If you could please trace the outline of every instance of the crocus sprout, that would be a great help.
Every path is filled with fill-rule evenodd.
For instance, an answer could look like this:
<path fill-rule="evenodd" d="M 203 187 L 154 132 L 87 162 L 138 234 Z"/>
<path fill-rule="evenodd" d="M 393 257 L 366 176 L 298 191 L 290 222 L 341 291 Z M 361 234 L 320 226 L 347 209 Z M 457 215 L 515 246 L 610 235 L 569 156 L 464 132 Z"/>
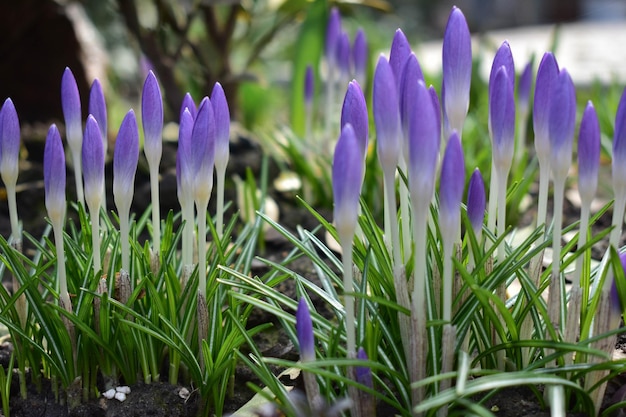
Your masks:
<path fill-rule="evenodd" d="M 191 137 L 194 121 L 189 108 L 185 108 L 180 120 L 179 129 L 178 146 L 176 162 L 177 194 L 181 208 L 184 225 L 182 241 L 182 265 L 190 270 L 193 261 L 194 202 L 193 195 L 193 175 Z M 183 288 L 186 284 L 186 278 L 182 281 Z"/>
<path fill-rule="evenodd" d="M 506 195 L 507 181 L 512 162 L 514 150 L 515 124 L 515 103 L 513 86 L 510 80 L 508 71 L 505 66 L 500 66 L 490 81 L 489 111 L 490 117 L 490 131 L 492 139 L 492 161 L 493 171 L 491 177 L 491 186 L 489 200 L 489 211 L 488 226 L 493 232 L 496 224 L 496 210 L 497 212 L 497 237 L 502 236 L 505 230 L 506 212 Z M 504 240 L 498 250 L 498 262 L 503 262 L 505 257 Z"/>
<path fill-rule="evenodd" d="M 352 125 L 352 128 L 359 144 L 359 150 L 363 161 L 365 161 L 368 147 L 368 113 L 365 98 L 362 90 L 357 81 L 354 80 L 349 83 L 344 100 L 341 113 L 341 123 L 342 129 L 348 123 Z"/>
<path fill-rule="evenodd" d="M 98 79 L 94 79 L 91 86 L 89 96 L 88 113 L 94 117 L 100 130 L 103 147 L 103 155 L 107 155 L 108 150 L 107 115 L 106 102 L 100 81 Z M 102 197 L 102 205 L 106 210 L 107 204 L 105 185 L 103 182 Z"/>
<path fill-rule="evenodd" d="M 102 191 L 104 187 L 104 153 L 101 135 L 101 131 L 96 120 L 93 115 L 89 115 L 86 124 L 84 134 L 82 150 L 82 161 L 85 191 L 85 200 L 91 216 L 93 264 L 94 273 L 98 273 L 101 269 L 99 226 L 100 225 L 99 218 L 102 201 Z"/>
<path fill-rule="evenodd" d="M 451 130 L 457 130 L 458 134 L 462 137 L 462 130 L 469 106 L 469 96 L 472 67 L 472 54 L 470 32 L 462 11 L 458 7 L 453 7 L 448 20 L 444 34 L 442 59 L 443 69 L 443 82 L 442 93 L 445 117 Z"/>
<path fill-rule="evenodd" d="M 149 167 L 151 190 L 152 229 L 153 251 L 157 257 L 160 250 L 160 218 L 159 177 L 159 167 L 162 155 L 163 106 L 162 98 L 158 82 L 153 72 L 150 71 L 144 83 L 142 95 L 142 122 L 144 134 L 144 151 Z"/>
<path fill-rule="evenodd" d="M 79 92 L 76 80 L 71 70 L 66 67 L 63 74 L 61 84 L 61 100 L 66 129 L 67 140 L 72 156 L 72 161 L 74 166 L 76 190 L 78 203 L 84 206 L 84 200 L 82 178 L 81 155 L 82 141 L 83 137 L 82 132 L 82 126 L 81 105 Z"/>
<path fill-rule="evenodd" d="M 120 223 L 120 234 L 122 262 L 122 269 L 130 273 L 130 247 L 129 243 L 130 233 L 130 227 L 129 223 L 130 209 L 134 193 L 134 185 L 139 153 L 139 142 L 138 129 L 134 112 L 131 108 L 124 118 L 119 129 L 114 148 L 113 165 L 113 195 Z"/>
<path fill-rule="evenodd" d="M 479 248 L 481 247 L 482 233 L 486 204 L 486 196 L 483 178 L 479 169 L 476 167 L 470 178 L 467 193 L 467 215 L 469 220 Z M 470 263 L 468 269 L 472 269 L 475 264 L 475 259 L 472 251 L 470 251 Z"/>
<path fill-rule="evenodd" d="M 66 198 L 65 194 L 66 180 L 65 155 L 60 135 L 56 125 L 53 124 L 50 128 L 47 135 L 44 150 L 44 175 L 45 203 L 49 218 L 52 224 L 54 234 L 57 259 L 57 277 L 59 293 L 59 304 L 68 311 L 72 311 L 72 307 L 68 292 L 65 263 L 65 257 L 63 237 L 63 229 L 66 210 Z"/>
<path fill-rule="evenodd" d="M 229 158 L 230 130 L 230 115 L 228 103 L 223 89 L 220 83 L 215 83 L 214 87 L 211 94 L 211 102 L 213 106 L 215 121 L 215 169 L 217 176 L 217 199 L 216 230 L 218 235 L 221 239 L 223 233 L 224 192 L 225 173 Z"/>
<path fill-rule="evenodd" d="M 7 192 L 11 229 L 11 236 L 16 245 L 21 246 L 21 234 L 18 217 L 16 199 L 16 187 L 19 170 L 20 128 L 18 116 L 13 101 L 9 98 L 5 100 L 0 111 L 0 174 L 4 183 Z"/>
<path fill-rule="evenodd" d="M 623 226 L 624 213 L 626 204 L 626 89 L 624 89 L 618 107 L 615 120 L 615 126 L 612 151 L 613 151 L 612 166 L 612 182 L 615 202 L 613 208 L 612 230 L 610 236 L 610 245 L 614 247 L 619 247 L 619 240 L 622 232 Z"/>
<path fill-rule="evenodd" d="M 550 141 L 550 165 L 554 186 L 554 203 L 552 247 L 553 251 L 552 278 L 549 289 L 549 300 L 548 304 L 550 320 L 557 330 L 561 325 L 561 299 L 562 277 L 560 273 L 562 223 L 564 191 L 565 181 L 571 164 L 572 146 L 576 120 L 576 98 L 574 85 L 566 69 L 562 69 L 552 85 L 549 110 L 548 129 Z"/>
<path fill-rule="evenodd" d="M 366 81 L 368 62 L 368 47 L 366 35 L 363 29 L 359 28 L 355 36 L 352 49 L 354 68 L 354 77 L 360 84 L 365 85 Z"/>

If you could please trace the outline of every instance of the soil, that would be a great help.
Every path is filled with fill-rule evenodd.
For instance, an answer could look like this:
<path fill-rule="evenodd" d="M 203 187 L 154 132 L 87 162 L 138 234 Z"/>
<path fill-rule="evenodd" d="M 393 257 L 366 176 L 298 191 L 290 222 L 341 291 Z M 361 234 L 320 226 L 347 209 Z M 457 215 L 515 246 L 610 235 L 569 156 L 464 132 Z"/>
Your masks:
<path fill-rule="evenodd" d="M 197 416 L 199 401 L 193 387 L 174 386 L 166 383 L 139 384 L 131 386 L 131 392 L 125 401 L 107 400 L 102 397 L 82 405 L 69 413 L 67 406 L 57 403 L 48 382 L 40 392 L 29 386 L 28 399 L 23 400 L 18 396 L 17 377 L 14 377 L 11 392 L 11 415 L 27 417 L 40 416 L 106 416 L 129 417 L 154 416 Z M 46 225 L 42 177 L 43 141 L 47 127 L 37 126 L 23 135 L 32 139 L 25 141 L 25 151 L 19 178 L 18 210 L 25 230 L 34 236 L 40 236 Z M 484 406 L 500 417 L 548 416 L 549 412 L 542 408 L 534 392 L 526 387 L 516 387 L 500 391 L 485 401 Z M 180 209 L 176 197 L 175 164 L 175 145 L 165 143 L 161 171 L 161 213 Z M 228 179 L 234 174 L 244 177 L 247 166 L 258 174 L 260 168 L 261 148 L 253 142 L 243 138 L 232 145 Z M 318 225 L 317 221 L 290 196 L 271 190 L 271 194 L 278 203 L 281 210 L 280 224 L 294 230 L 299 224 L 310 231 Z M 295 360 L 298 354 L 286 334 L 276 326 L 272 333 L 260 334 L 255 340 L 264 355 Z M 236 371 L 235 397 L 228 399 L 225 412 L 231 413 L 237 410 L 255 394 L 246 386 L 247 382 L 260 383 L 249 369 L 239 367 Z M 283 260 L 291 248 L 285 239 L 270 230 L 266 235 L 264 257 L 277 261 Z M 134 212 L 144 212 L 150 193 L 147 171 L 144 160 L 137 175 Z M 605 401 L 608 405 L 624 397 L 623 389 L 626 385 L 623 377 L 618 377 L 608 385 Z M 313 267 L 307 259 L 300 257 L 289 266 L 294 271 L 312 280 L 316 280 Z M 0 232 L 5 237 L 10 234 L 7 204 L 4 199 L 0 199 Z M 249 326 L 267 322 L 276 322 L 274 317 L 258 310 L 249 320 Z M 566 200 L 564 224 L 576 221 L 580 211 Z M 11 348 L 11 343 L 0 345 L 0 363 L 6 368 Z M 288 281 L 281 290 L 285 294 L 295 297 L 295 288 Z M 73 177 L 68 168 L 68 201 L 72 201 Z M 107 184 L 109 209 L 114 209 L 111 184 Z M 611 224 L 607 213 L 597 226 L 598 230 Z M 261 275 L 266 267 L 262 264 L 255 263 L 253 273 Z M 270 163 L 270 179 L 278 175 L 278 166 Z M 531 211 L 523 214 L 521 222 L 529 222 L 535 214 Z M 617 347 L 626 353 L 626 339 L 621 337 Z M 378 409 L 378 415 L 394 415 L 394 410 Z M 226 201 L 236 199 L 231 186 L 227 192 Z M 302 381 L 298 380 L 284 382 L 300 387 Z M 326 218 L 331 218 L 330 209 L 321 209 Z M 107 167 L 107 177 L 111 178 L 111 163 Z M 604 247 L 596 247 L 595 254 L 603 252 Z M 577 417 L 581 414 L 569 413 L 568 417 Z M 183 395 L 183 388 L 189 391 L 190 395 Z"/>

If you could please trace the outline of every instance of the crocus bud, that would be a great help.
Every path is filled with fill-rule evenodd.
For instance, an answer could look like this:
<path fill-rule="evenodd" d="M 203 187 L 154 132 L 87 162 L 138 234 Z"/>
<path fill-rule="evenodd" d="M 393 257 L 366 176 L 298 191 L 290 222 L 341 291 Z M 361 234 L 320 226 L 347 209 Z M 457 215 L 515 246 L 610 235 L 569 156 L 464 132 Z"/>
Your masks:
<path fill-rule="evenodd" d="M 465 167 L 463 153 L 459 136 L 454 130 L 447 144 L 442 163 L 439 193 L 440 211 L 439 220 L 443 236 L 454 236 L 459 228 L 460 206 L 463 194 L 465 183 Z"/>
<path fill-rule="evenodd" d="M 306 362 L 315 360 L 315 344 L 312 321 L 308 305 L 305 299 L 301 298 L 299 301 L 296 313 L 296 334 L 298 339 L 301 361 Z"/>
<path fill-rule="evenodd" d="M 193 150 L 192 155 L 194 174 L 194 199 L 196 203 L 205 201 L 208 203 L 212 189 L 215 151 L 215 122 L 213 108 L 212 104 L 208 97 L 205 97 L 200 104 L 192 132 L 191 141 Z"/>
<path fill-rule="evenodd" d="M 82 155 L 85 195 L 86 202 L 90 210 L 98 211 L 102 200 L 102 192 L 104 185 L 104 152 L 100 129 L 94 115 L 89 115 L 86 124 L 84 134 L 82 150 Z M 98 215 L 98 212 L 92 215 Z"/>
<path fill-rule="evenodd" d="M 355 77 L 359 82 L 364 84 L 366 80 L 368 57 L 368 48 L 367 41 L 365 33 L 363 29 L 359 28 L 355 36 L 353 47 L 353 55 L 354 69 Z"/>
<path fill-rule="evenodd" d="M 189 109 L 190 114 L 194 120 L 197 113 L 197 109 L 194 101 L 190 94 L 191 93 L 186 93 L 183 99 L 180 111 L 180 119 L 182 119 L 183 111 L 184 113 L 185 109 Z"/>
<path fill-rule="evenodd" d="M 501 66 L 497 71 L 490 82 L 489 110 L 490 130 L 493 141 L 492 145 L 493 149 L 493 161 L 501 172 L 507 172 L 510 167 L 514 151 L 515 125 L 515 112 L 516 108 L 513 88 L 508 71 L 505 66 Z"/>
<path fill-rule="evenodd" d="M 626 87 L 622 94 L 618 107 L 615 119 L 615 126 L 612 151 L 613 152 L 612 165 L 612 173 L 613 189 L 622 189 L 626 188 Z"/>
<path fill-rule="evenodd" d="M 124 118 L 121 124 L 115 143 L 113 162 L 113 192 L 115 203 L 119 211 L 127 212 L 130 208 L 133 199 L 135 175 L 138 163 L 139 149 L 139 142 L 138 129 L 134 112 L 131 108 Z"/>
<path fill-rule="evenodd" d="M 489 87 L 489 94 L 491 96 L 492 82 L 495 78 L 496 72 L 503 66 L 505 67 L 508 76 L 508 80 L 514 88 L 515 80 L 515 71 L 514 62 L 512 54 L 509 43 L 505 40 L 498 49 L 495 55 L 492 65 L 489 78 L 490 82 Z"/>
<path fill-rule="evenodd" d="M 370 368 L 366 366 L 355 366 L 355 378 L 357 382 L 369 388 L 373 388 L 373 384 L 372 373 Z M 367 361 L 368 359 L 367 353 L 365 351 L 361 346 L 357 352 L 357 359 Z"/>
<path fill-rule="evenodd" d="M 326 58 L 328 62 L 329 66 L 333 67 L 337 64 L 336 59 L 336 52 L 339 39 L 341 35 L 341 17 L 339 11 L 336 7 L 333 7 L 330 12 L 329 18 L 326 30 L 326 37 L 325 46 Z"/>
<path fill-rule="evenodd" d="M 467 195 L 467 215 L 475 235 L 478 239 L 482 232 L 482 228 L 484 219 L 486 204 L 486 198 L 484 182 L 480 171 L 477 167 L 470 178 Z"/>
<path fill-rule="evenodd" d="M 223 89 L 220 83 L 215 83 L 214 87 L 211 94 L 211 102 L 213 109 L 215 125 L 215 150 L 214 157 L 216 170 L 220 170 L 225 171 L 229 159 L 230 129 L 230 115 L 228 103 Z"/>
<path fill-rule="evenodd" d="M 409 109 L 407 106 L 407 98 L 414 93 L 415 84 L 420 81 L 424 83 L 423 74 L 415 54 L 410 53 L 405 60 L 404 66 L 401 71 L 398 93 L 399 93 L 401 119 L 404 136 L 407 137 L 408 133 Z"/>
<path fill-rule="evenodd" d="M 4 183 L 8 187 L 15 186 L 17 180 L 19 168 L 20 132 L 20 126 L 17 112 L 11 99 L 7 97 L 0 111 L 0 174 Z"/>
<path fill-rule="evenodd" d="M 55 224 L 61 224 L 65 215 L 66 207 L 66 199 L 65 195 L 66 179 L 65 155 L 60 135 L 56 125 L 53 124 L 49 129 L 46 139 L 44 150 L 44 177 L 45 203 L 49 219 Z"/>
<path fill-rule="evenodd" d="M 600 127 L 595 109 L 591 101 L 589 101 L 583 114 L 580 125 L 578 145 L 578 170 L 579 174 L 578 189 L 583 203 L 590 204 L 594 197 L 596 192 L 600 159 Z"/>
<path fill-rule="evenodd" d="M 144 151 L 147 159 L 150 166 L 157 166 L 160 162 L 162 154 L 163 107 L 161 92 L 156 77 L 151 70 L 147 76 L 143 87 L 142 98 L 142 122 L 144 133 Z"/>
<path fill-rule="evenodd" d="M 434 192 L 435 177 L 439 156 L 441 131 L 437 119 L 431 96 L 424 84 L 420 81 L 414 86 L 414 93 L 408 97 L 407 105 L 410 110 L 408 124 L 409 152 L 409 186 L 412 198 L 430 200 Z"/>
<path fill-rule="evenodd" d="M 443 68 L 443 96 L 444 110 L 451 130 L 457 130 L 460 135 L 469 106 L 469 96 L 472 67 L 472 56 L 470 32 L 464 16 L 459 8 L 453 7 L 448 20 L 444 35 L 442 60 Z"/>
<path fill-rule="evenodd" d="M 182 206 L 186 202 L 193 204 L 193 183 L 194 179 L 193 160 L 193 152 L 191 146 L 191 137 L 194 121 L 188 107 L 186 108 L 181 117 L 179 128 L 178 146 L 176 164 L 177 192 L 179 200 Z"/>
<path fill-rule="evenodd" d="M 378 151 L 378 156 L 383 170 L 395 170 L 398 161 L 400 150 L 400 126 L 399 103 L 397 95 L 395 81 L 391 67 L 385 57 L 382 54 L 379 58 L 374 75 L 373 88 L 373 111 L 376 128 Z"/>
<path fill-rule="evenodd" d="M 350 77 L 351 71 L 351 61 L 350 44 L 350 40 L 349 36 L 347 32 L 342 32 L 339 38 L 336 53 L 336 60 L 341 76 L 345 79 Z"/>
<path fill-rule="evenodd" d="M 342 107 L 341 120 L 342 129 L 347 123 L 351 124 L 359 144 L 359 150 L 363 160 L 365 159 L 368 146 L 368 114 L 366 102 L 361 88 L 357 82 L 354 80 L 349 83 Z"/>
<path fill-rule="evenodd" d="M 61 88 L 62 108 L 65 120 L 67 139 L 70 146 L 73 150 L 76 146 L 79 150 L 82 143 L 81 104 L 79 92 L 76 80 L 71 70 L 66 66 L 62 77 Z"/>
<path fill-rule="evenodd" d="M 314 94 L 314 75 L 312 66 L 310 64 L 306 67 L 304 87 L 304 92 L 305 104 L 310 107 L 312 105 Z"/>
<path fill-rule="evenodd" d="M 531 89 L 533 80 L 532 76 L 533 62 L 532 58 L 525 66 L 519 78 L 518 89 L 518 100 L 520 111 L 526 113 L 528 110 L 530 94 Z"/>
<path fill-rule="evenodd" d="M 88 113 L 92 115 L 95 119 L 99 128 L 103 144 L 103 150 L 106 155 L 108 145 L 107 134 L 107 114 L 106 103 L 101 84 L 97 78 L 92 83 L 90 90 L 89 96 Z"/>
<path fill-rule="evenodd" d="M 562 179 L 566 178 L 569 169 L 571 164 L 572 146 L 576 120 L 576 101 L 575 88 L 571 78 L 566 70 L 562 69 L 551 88 L 550 109 L 549 117 L 550 157 L 550 166 L 554 176 Z"/>
<path fill-rule="evenodd" d="M 537 74 L 535 89 L 533 108 L 533 125 L 535 136 L 535 147 L 537 155 L 541 155 L 546 156 L 550 154 L 550 147 L 548 121 L 549 121 L 551 85 L 558 76 L 559 71 L 557 63 L 552 53 L 545 53 L 540 63 Z"/>
<path fill-rule="evenodd" d="M 397 29 L 392 40 L 389 57 L 389 63 L 392 69 L 396 83 L 397 89 L 398 91 L 402 91 L 400 87 L 401 81 L 403 77 L 403 73 L 405 66 L 407 60 L 412 53 L 411 47 L 405 35 L 401 29 Z"/>
<path fill-rule="evenodd" d="M 332 179 L 334 203 L 334 220 L 340 238 L 351 238 L 356 228 L 360 195 L 364 172 L 363 158 L 361 154 L 361 145 L 350 123 L 346 123 L 342 129 L 340 137 L 335 147 L 332 170 Z"/>
<path fill-rule="evenodd" d="M 442 124 L 442 120 L 441 107 L 438 95 L 434 87 L 431 85 L 428 89 L 432 99 L 433 106 L 437 120 L 437 125 L 441 128 Z"/>

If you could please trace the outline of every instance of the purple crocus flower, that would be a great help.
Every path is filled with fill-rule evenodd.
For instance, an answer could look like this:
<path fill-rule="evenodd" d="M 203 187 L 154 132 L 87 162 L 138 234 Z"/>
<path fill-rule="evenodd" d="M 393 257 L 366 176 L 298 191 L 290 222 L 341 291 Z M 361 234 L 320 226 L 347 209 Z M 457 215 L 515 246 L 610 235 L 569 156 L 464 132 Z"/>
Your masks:
<path fill-rule="evenodd" d="M 128 212 L 131 204 L 134 192 L 134 184 L 139 154 L 139 142 L 138 129 L 134 112 L 131 108 L 127 113 L 122 122 L 116 139 L 113 160 L 113 192 L 116 205 L 120 211 Z"/>
<path fill-rule="evenodd" d="M 45 204 L 48 212 L 48 216 L 53 223 L 60 224 L 65 216 L 66 206 L 66 199 L 65 195 L 66 181 L 65 155 L 60 135 L 55 123 L 49 129 L 46 139 L 44 150 L 44 176 Z"/>
<path fill-rule="evenodd" d="M 212 189 L 215 152 L 215 121 L 213 107 L 211 102 L 208 97 L 205 97 L 200 104 L 195 120 L 191 138 L 191 142 L 193 150 L 192 156 L 194 177 L 194 198 L 197 204 L 205 201 L 208 203 Z"/>
<path fill-rule="evenodd" d="M 354 80 L 349 83 L 343 103 L 341 117 L 341 123 L 342 129 L 346 124 L 350 123 L 359 143 L 359 148 L 363 161 L 366 156 L 368 145 L 368 111 L 364 95 L 357 81 Z"/>
<path fill-rule="evenodd" d="M 2 106 L 0 110 L 0 173 L 4 182 L 7 187 L 15 186 L 17 180 L 19 168 L 20 132 L 20 126 L 17 112 L 11 99 L 7 98 Z"/>
<path fill-rule="evenodd" d="M 341 35 L 341 17 L 339 11 L 336 7 L 333 7 L 330 12 L 329 18 L 326 30 L 326 39 L 325 46 L 326 58 L 330 67 L 335 67 L 337 63 L 336 58 L 336 52 L 339 39 Z"/>
<path fill-rule="evenodd" d="M 504 170 L 508 172 L 512 160 L 514 149 L 515 127 L 515 112 L 516 108 L 513 88 L 508 71 L 505 66 L 501 66 L 495 73 L 493 77 L 490 81 L 489 111 L 490 129 L 493 142 L 493 161 L 500 170 Z"/>
<path fill-rule="evenodd" d="M 107 113 L 105 97 L 102 88 L 101 84 L 98 79 L 94 79 L 91 86 L 89 96 L 88 112 L 94 117 L 100 130 L 100 134 L 102 139 L 104 152 L 106 153 L 108 143 L 107 136 Z"/>
<path fill-rule="evenodd" d="M 308 305 L 305 299 L 301 298 L 298 303 L 296 314 L 296 323 L 295 327 L 299 345 L 301 361 L 306 362 L 315 360 L 315 342 L 311 316 Z"/>
<path fill-rule="evenodd" d="M 151 70 L 147 76 L 143 87 L 141 107 L 142 109 L 142 122 L 144 133 L 144 149 L 149 165 L 158 167 L 162 154 L 163 107 L 162 96 L 156 77 Z"/>
<path fill-rule="evenodd" d="M 353 57 L 355 77 L 360 83 L 365 83 L 366 79 L 368 59 L 368 46 L 366 37 L 365 33 L 363 29 L 359 28 L 355 36 L 353 47 Z"/>
<path fill-rule="evenodd" d="M 578 187 L 582 202 L 590 204 L 596 192 L 600 159 L 600 129 L 597 115 L 594 107 L 591 101 L 589 101 L 584 111 L 580 125 L 578 145 L 578 166 L 579 176 Z"/>
<path fill-rule="evenodd" d="M 442 124 L 442 120 L 441 107 L 438 95 L 433 85 L 429 86 L 428 91 L 431 95 L 432 101 L 433 106 L 437 120 L 437 124 L 441 129 Z"/>
<path fill-rule="evenodd" d="M 565 179 L 571 164 L 572 146 L 576 121 L 576 99 L 575 88 L 571 78 L 567 70 L 562 69 L 551 87 L 550 110 L 548 123 L 550 139 L 550 167 L 555 177 Z"/>
<path fill-rule="evenodd" d="M 525 112 L 527 111 L 529 103 L 530 93 L 532 88 L 533 76 L 532 72 L 533 66 L 533 59 L 531 59 L 525 66 L 520 76 L 518 86 L 518 97 L 519 107 Z"/>
<path fill-rule="evenodd" d="M 78 146 L 82 146 L 82 136 L 81 107 L 79 91 L 75 77 L 70 69 L 66 67 L 62 76 L 61 89 L 62 108 L 66 125 L 67 137 L 70 147 Z"/>
<path fill-rule="evenodd" d="M 480 171 L 477 167 L 470 178 L 467 195 L 467 215 L 475 235 L 478 237 L 481 235 L 485 212 L 486 204 L 486 196 L 484 182 Z"/>
<path fill-rule="evenodd" d="M 373 388 L 373 380 L 372 375 L 371 368 L 366 366 L 355 366 L 355 378 L 357 382 L 369 388 Z M 357 359 L 365 361 L 368 361 L 369 359 L 364 349 L 361 346 L 357 352 Z"/>
<path fill-rule="evenodd" d="M 362 185 L 364 173 L 364 168 L 361 145 L 351 124 L 347 123 L 343 125 L 340 137 L 335 148 L 332 169 L 332 179 L 334 203 L 334 220 L 340 238 L 352 236 L 356 227 L 360 193 Z"/>
<path fill-rule="evenodd" d="M 472 67 L 472 56 L 470 32 L 464 16 L 459 8 L 453 7 L 448 20 L 444 35 L 442 60 L 443 68 L 443 96 L 444 112 L 450 128 L 461 134 L 464 122 L 469 106 L 469 96 Z"/>
<path fill-rule="evenodd" d="M 394 170 L 398 162 L 400 151 L 400 126 L 399 101 L 397 96 L 396 85 L 391 66 L 385 57 L 382 54 L 379 58 L 374 75 L 373 88 L 373 112 L 376 128 L 379 160 L 384 170 L 388 168 Z"/>
<path fill-rule="evenodd" d="M 194 120 L 189 108 L 185 108 L 180 120 L 179 130 L 178 145 L 176 164 L 176 172 L 178 196 L 179 200 L 189 201 L 193 202 L 193 184 L 194 172 L 192 164 L 193 153 L 191 145 L 191 135 L 194 124 Z"/>
<path fill-rule="evenodd" d="M 312 105 L 314 94 L 314 76 L 313 69 L 311 65 L 307 65 L 305 73 L 304 92 L 304 96 L 306 105 L 310 107 Z"/>
<path fill-rule="evenodd" d="M 491 81 L 495 78 L 496 73 L 500 68 L 500 67 L 504 66 L 506 70 L 508 75 L 508 79 L 512 86 L 514 91 L 515 79 L 515 71 L 514 62 L 512 54 L 509 43 L 505 40 L 498 49 L 495 55 L 492 65 L 489 78 L 490 82 L 489 87 L 489 95 L 491 95 L 491 91 L 492 87 Z"/>
<path fill-rule="evenodd" d="M 397 29 L 392 40 L 389 57 L 389 63 L 392 69 L 396 82 L 397 90 L 402 91 L 400 87 L 401 81 L 403 78 L 403 73 L 405 66 L 407 60 L 412 53 L 411 47 L 405 35 L 401 29 Z M 421 68 L 420 73 L 421 75 Z"/>
<path fill-rule="evenodd" d="M 87 204 L 91 210 L 97 210 L 102 199 L 102 192 L 104 185 L 104 152 L 101 131 L 95 118 L 93 115 L 89 115 L 86 123 L 83 140 L 82 155 L 85 195 Z"/>
<path fill-rule="evenodd" d="M 551 85 L 558 76 L 559 72 L 557 63 L 552 53 L 545 53 L 539 65 L 536 81 L 533 108 L 533 126 L 535 134 L 535 147 L 537 155 L 547 157 L 550 153 L 550 147 L 548 121 L 549 121 Z"/>
<path fill-rule="evenodd" d="M 454 233 L 459 225 L 460 206 L 463 195 L 465 180 L 465 167 L 463 153 L 459 136 L 454 130 L 448 142 L 443 158 L 441 169 L 441 175 L 439 192 L 440 208 L 440 222 L 443 234 L 445 230 L 450 233 Z"/>
<path fill-rule="evenodd" d="M 336 52 L 336 61 L 339 68 L 339 72 L 345 79 L 350 77 L 351 71 L 351 59 L 350 44 L 350 40 L 349 36 L 347 32 L 342 32 L 340 38 L 339 36 Z"/>
<path fill-rule="evenodd" d="M 413 93 L 407 97 L 407 105 L 410 111 L 408 122 L 409 156 L 409 187 L 413 198 L 431 199 L 434 191 L 435 177 L 439 154 L 441 132 L 433 104 L 432 97 L 423 83 L 419 81 L 415 85 Z"/>
<path fill-rule="evenodd" d="M 220 83 L 215 83 L 214 87 L 212 91 L 210 100 L 213 108 L 215 127 L 215 150 L 214 154 L 215 162 L 215 168 L 218 170 L 225 170 L 229 159 L 230 120 L 230 115 L 228 103 L 223 89 Z"/>
<path fill-rule="evenodd" d="M 410 118 L 409 115 L 411 111 L 408 105 L 408 97 L 414 94 L 415 85 L 420 81 L 424 83 L 423 74 L 416 56 L 412 53 L 410 53 L 405 60 L 404 66 L 401 71 L 401 77 L 398 90 L 400 103 L 400 112 L 403 132 L 406 139 L 408 135 L 408 123 Z M 405 155 L 409 155 L 406 152 Z"/>
<path fill-rule="evenodd" d="M 186 93 L 183 99 L 180 111 L 180 119 L 182 119 L 183 111 L 184 113 L 185 109 L 189 109 L 190 114 L 194 120 L 197 113 L 197 110 L 196 105 L 193 99 L 190 94 L 191 93 Z"/>
<path fill-rule="evenodd" d="M 612 176 L 614 189 L 622 189 L 626 188 L 626 87 L 623 91 L 618 107 L 615 120 L 615 126 L 612 150 L 613 155 L 612 162 Z"/>

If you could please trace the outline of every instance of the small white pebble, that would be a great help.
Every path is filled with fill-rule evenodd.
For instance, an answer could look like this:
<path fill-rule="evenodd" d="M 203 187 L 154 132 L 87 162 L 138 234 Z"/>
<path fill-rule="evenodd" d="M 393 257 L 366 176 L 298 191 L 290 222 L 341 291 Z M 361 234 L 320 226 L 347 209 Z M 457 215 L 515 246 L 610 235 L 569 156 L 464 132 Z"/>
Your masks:
<path fill-rule="evenodd" d="M 179 397 L 185 400 L 187 400 L 190 396 L 190 392 L 187 388 L 183 387 L 179 390 L 179 394 L 178 392 Z"/>
<path fill-rule="evenodd" d="M 114 389 L 110 389 L 103 393 L 103 396 L 107 399 L 113 399 L 116 393 L 116 390 Z"/>
<path fill-rule="evenodd" d="M 120 393 L 128 394 L 132 391 L 131 390 L 129 386 L 118 386 L 116 389 L 117 392 Z"/>
<path fill-rule="evenodd" d="M 125 401 L 126 399 L 126 394 L 122 392 L 116 392 L 115 395 L 115 399 L 121 402 Z"/>

